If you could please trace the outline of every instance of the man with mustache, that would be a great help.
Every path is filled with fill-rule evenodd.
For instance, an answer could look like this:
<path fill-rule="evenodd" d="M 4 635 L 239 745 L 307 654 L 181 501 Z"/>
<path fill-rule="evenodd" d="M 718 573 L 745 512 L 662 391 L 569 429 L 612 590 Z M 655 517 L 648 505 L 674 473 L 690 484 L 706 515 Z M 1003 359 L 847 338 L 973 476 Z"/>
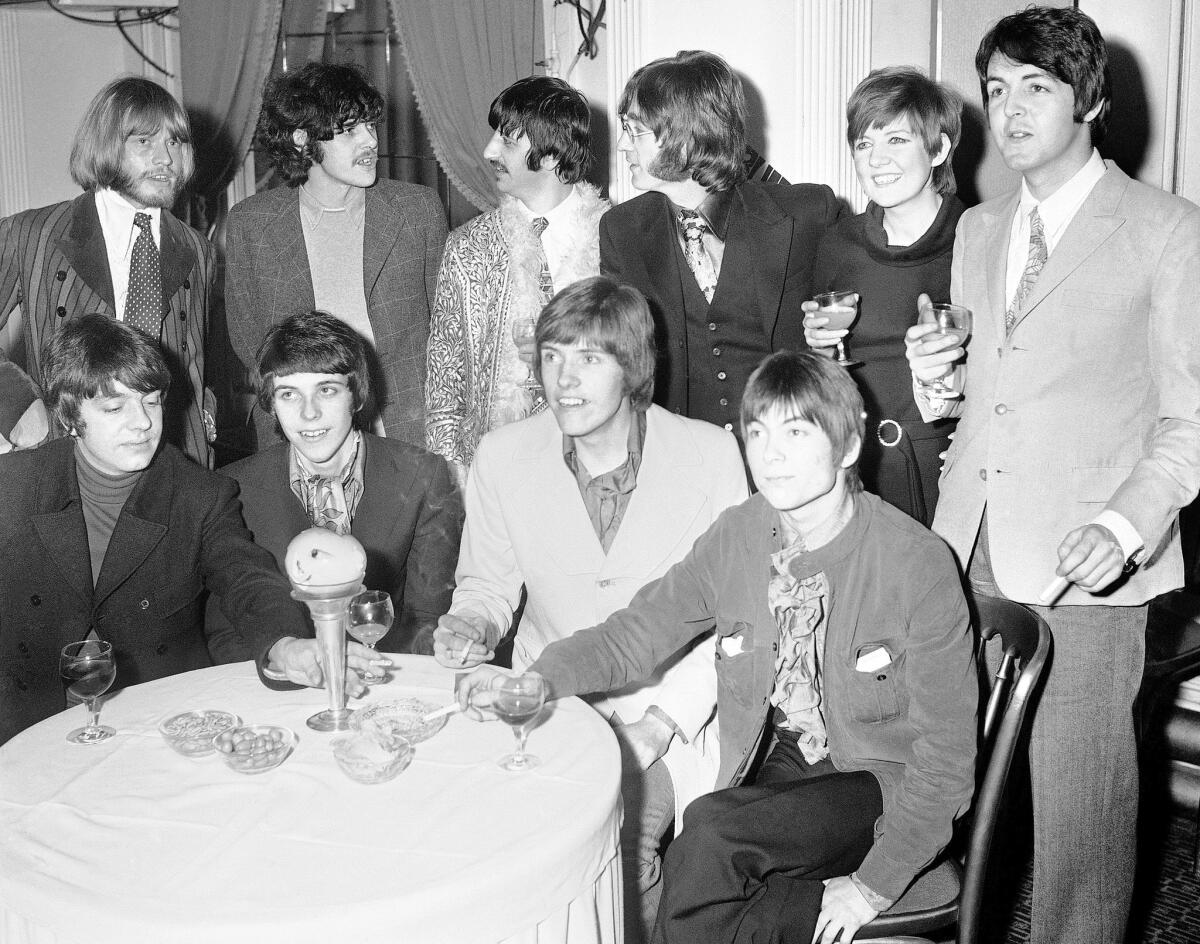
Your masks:
<path fill-rule="evenodd" d="M 438 268 L 446 236 L 446 213 L 436 194 L 427 187 L 378 178 L 378 124 L 384 116 L 385 100 L 356 67 L 315 62 L 275 78 L 265 93 L 258 131 L 259 142 L 288 186 L 260 192 L 236 205 L 229 214 L 227 239 L 226 310 L 231 343 L 245 365 L 253 368 L 256 350 L 270 326 L 302 311 L 329 311 L 371 342 L 373 391 L 380 413 L 374 432 L 423 446 L 425 347 Z M 256 411 L 259 448 L 276 442 L 273 417 Z"/>
<path fill-rule="evenodd" d="M 599 274 L 598 223 L 609 205 L 584 179 L 591 164 L 589 107 L 585 96 L 558 78 L 530 75 L 505 88 L 491 104 L 488 121 L 494 132 L 482 154 L 493 170 L 501 200 L 497 208 L 466 223 L 451 234 L 441 269 L 428 347 L 427 446 L 449 460 L 462 481 L 485 432 L 544 409 L 545 397 L 531 378 L 532 330 L 544 305 L 557 292 L 583 278 Z"/>
<path fill-rule="evenodd" d="M 72 319 L 89 312 L 100 312 L 133 326 L 159 344 L 170 369 L 175 393 L 164 419 L 164 437 L 202 465 L 211 466 L 215 403 L 204 385 L 204 355 L 212 269 L 210 244 L 169 212 L 193 172 L 194 162 L 188 118 L 179 103 L 162 87 L 145 79 L 129 77 L 111 81 L 93 99 L 76 131 L 70 158 L 70 175 L 86 192 L 73 200 L 19 213 L 0 222 L 0 330 L 19 305 L 21 310 L 21 341 L 9 355 L 31 377 L 40 378 L 45 347 Z M 36 439 L 13 443 L 18 446 L 37 445 Z M 51 437 L 63 432 L 51 424 Z"/>
<path fill-rule="evenodd" d="M 741 80 L 721 57 L 706 51 L 682 51 L 673 57 L 655 60 L 632 73 L 617 105 L 622 128 L 617 148 L 628 160 L 633 187 L 647 192 L 614 208 L 602 220 L 600 238 L 601 267 L 604 274 L 636 286 L 647 297 L 657 325 L 659 360 L 655 402 L 678 413 L 738 431 L 738 404 L 748 376 L 767 353 L 804 347 L 801 303 L 813 296 L 813 265 L 820 238 L 839 216 L 840 206 L 829 186 L 768 184 L 746 180 L 746 106 Z"/>

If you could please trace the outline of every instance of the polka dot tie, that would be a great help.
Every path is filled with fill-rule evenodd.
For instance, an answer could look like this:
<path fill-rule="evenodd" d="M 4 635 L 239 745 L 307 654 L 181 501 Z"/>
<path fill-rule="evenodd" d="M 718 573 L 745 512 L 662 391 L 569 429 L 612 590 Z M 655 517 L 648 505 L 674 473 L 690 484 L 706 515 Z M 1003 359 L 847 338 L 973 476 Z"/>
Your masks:
<path fill-rule="evenodd" d="M 156 340 L 160 338 L 163 313 L 163 299 L 159 250 L 154 241 L 151 229 L 151 218 L 148 213 L 137 212 L 134 218 L 134 224 L 140 231 L 133 245 L 124 318 L 130 326 Z"/>

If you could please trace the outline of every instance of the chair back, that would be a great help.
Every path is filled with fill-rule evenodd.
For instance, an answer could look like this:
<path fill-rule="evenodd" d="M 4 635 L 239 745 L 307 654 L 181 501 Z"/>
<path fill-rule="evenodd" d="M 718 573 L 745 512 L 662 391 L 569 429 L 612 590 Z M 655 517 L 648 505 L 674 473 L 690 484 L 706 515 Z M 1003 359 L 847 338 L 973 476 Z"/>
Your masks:
<path fill-rule="evenodd" d="M 1003 653 L 986 707 L 983 724 L 983 749 L 987 766 L 977 792 L 965 863 L 958 919 L 958 944 L 974 944 L 978 941 L 983 899 L 991 848 L 1013 758 L 1033 715 L 1030 705 L 1039 689 L 1051 646 L 1050 630 L 1044 620 L 1026 606 L 1009 600 L 975 595 L 973 601 L 981 639 L 985 642 L 1000 637 Z"/>

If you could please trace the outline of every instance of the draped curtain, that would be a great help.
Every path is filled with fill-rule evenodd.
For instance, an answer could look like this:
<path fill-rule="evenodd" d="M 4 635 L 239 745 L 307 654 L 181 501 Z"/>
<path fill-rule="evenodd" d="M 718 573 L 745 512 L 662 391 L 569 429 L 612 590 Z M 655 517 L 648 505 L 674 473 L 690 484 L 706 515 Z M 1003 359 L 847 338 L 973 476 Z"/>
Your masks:
<path fill-rule="evenodd" d="M 251 145 L 261 103 L 263 88 L 273 62 L 278 37 L 283 0 L 179 0 L 182 98 L 192 124 L 196 168 L 193 189 L 210 207 L 220 203 L 219 197 L 239 169 Z"/>
<path fill-rule="evenodd" d="M 480 155 L 489 135 L 487 117 L 490 104 L 498 92 L 517 79 L 532 74 L 543 53 L 541 0 L 507 0 L 503 2 L 481 2 L 477 0 L 388 0 L 417 100 L 440 165 L 460 192 L 481 211 L 496 206 L 497 196 L 489 169 Z"/>

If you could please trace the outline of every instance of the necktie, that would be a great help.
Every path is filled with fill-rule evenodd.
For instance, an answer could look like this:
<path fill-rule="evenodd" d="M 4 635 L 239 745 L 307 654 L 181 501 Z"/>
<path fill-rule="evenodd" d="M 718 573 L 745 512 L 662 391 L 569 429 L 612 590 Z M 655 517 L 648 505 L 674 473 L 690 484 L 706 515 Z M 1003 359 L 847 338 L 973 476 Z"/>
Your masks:
<path fill-rule="evenodd" d="M 128 291 L 126 301 L 124 319 L 132 327 L 156 340 L 160 338 L 163 313 L 163 300 L 159 250 L 153 240 L 150 215 L 139 211 L 134 218 L 134 224 L 140 231 L 133 245 L 130 267 Z"/>
<path fill-rule="evenodd" d="M 1030 242 L 1026 263 L 1011 303 L 1005 315 L 1006 332 L 1011 332 L 1015 325 L 1017 316 L 1030 293 L 1048 257 L 1043 223 L 1036 207 L 1030 212 Z"/>
<path fill-rule="evenodd" d="M 705 250 L 703 243 L 703 235 L 709 228 L 706 222 L 695 210 L 680 210 L 680 222 L 684 230 L 684 255 L 706 300 L 711 303 L 717 282 L 717 275 L 711 258 Z"/>
<path fill-rule="evenodd" d="M 553 297 L 554 291 L 553 282 L 543 246 L 541 253 L 541 268 L 539 274 L 538 284 L 544 303 L 548 302 Z M 540 242 L 541 236 L 548 227 L 549 221 L 544 217 L 537 217 L 532 220 L 532 225 L 535 235 Z"/>

